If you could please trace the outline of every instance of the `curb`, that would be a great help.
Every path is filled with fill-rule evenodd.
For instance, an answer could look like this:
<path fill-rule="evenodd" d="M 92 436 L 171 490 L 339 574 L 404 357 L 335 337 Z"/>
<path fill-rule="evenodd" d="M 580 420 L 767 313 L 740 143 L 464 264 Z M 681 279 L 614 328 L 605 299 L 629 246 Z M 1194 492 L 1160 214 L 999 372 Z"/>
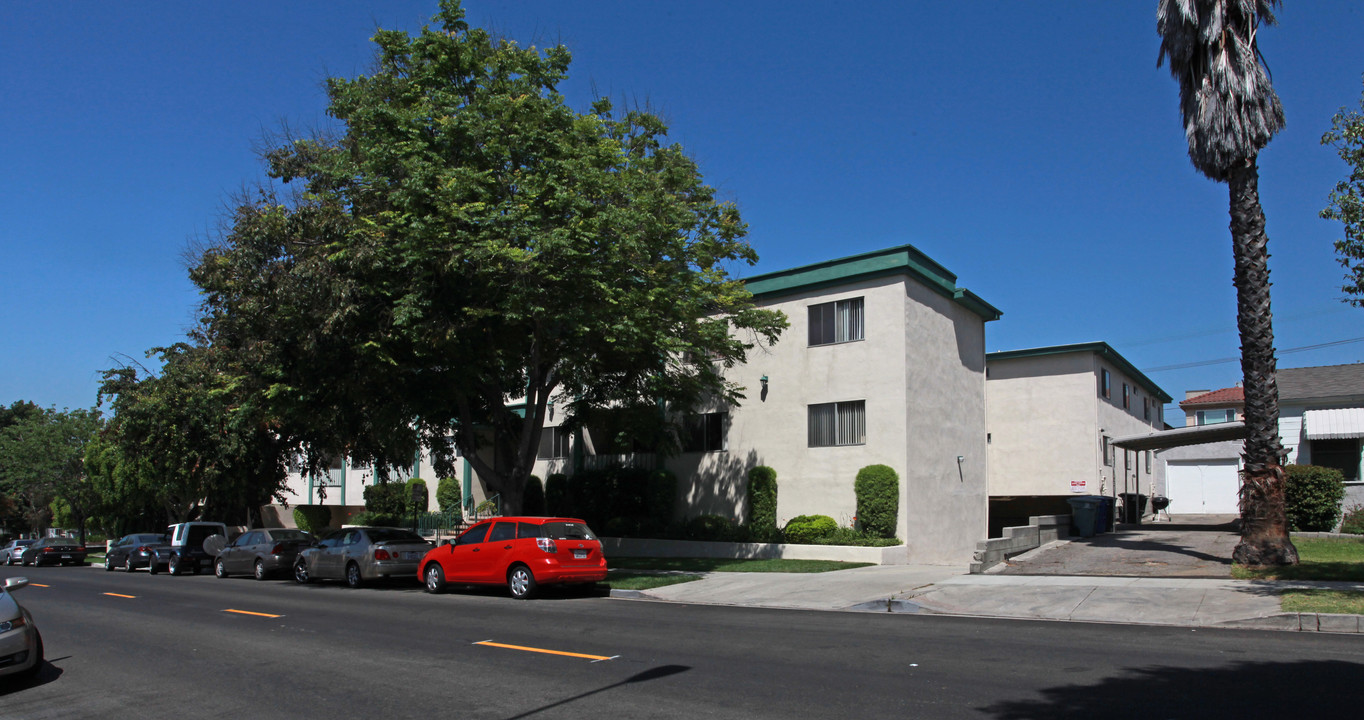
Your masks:
<path fill-rule="evenodd" d="M 1364 631 L 1364 615 L 1312 613 L 1280 613 L 1260 618 L 1228 621 L 1218 624 L 1217 627 L 1265 630 L 1332 633 L 1337 634 L 1359 634 Z"/>

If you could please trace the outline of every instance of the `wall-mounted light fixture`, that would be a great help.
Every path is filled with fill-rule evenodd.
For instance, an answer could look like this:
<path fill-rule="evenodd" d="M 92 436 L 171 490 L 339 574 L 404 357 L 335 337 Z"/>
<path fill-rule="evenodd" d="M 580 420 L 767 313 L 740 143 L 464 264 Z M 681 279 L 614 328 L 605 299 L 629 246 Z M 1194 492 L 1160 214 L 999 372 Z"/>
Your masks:
<path fill-rule="evenodd" d="M 769 381 L 769 377 L 765 374 L 760 377 L 761 388 L 760 395 L 760 400 L 765 401 L 768 393 Z"/>

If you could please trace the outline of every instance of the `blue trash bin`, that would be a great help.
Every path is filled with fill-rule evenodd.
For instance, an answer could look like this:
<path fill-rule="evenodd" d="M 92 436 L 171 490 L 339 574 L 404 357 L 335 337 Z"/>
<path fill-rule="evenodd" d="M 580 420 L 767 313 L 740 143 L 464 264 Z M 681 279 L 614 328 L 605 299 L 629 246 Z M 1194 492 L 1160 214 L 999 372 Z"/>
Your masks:
<path fill-rule="evenodd" d="M 1072 509 L 1072 525 L 1079 536 L 1085 538 L 1091 537 L 1096 534 L 1102 498 L 1095 496 L 1081 496 L 1067 499 Z"/>
<path fill-rule="evenodd" d="M 1112 522 L 1114 507 L 1114 498 L 1105 496 L 1098 496 L 1101 502 L 1096 520 L 1096 534 L 1102 534 L 1108 532 L 1112 526 Z"/>

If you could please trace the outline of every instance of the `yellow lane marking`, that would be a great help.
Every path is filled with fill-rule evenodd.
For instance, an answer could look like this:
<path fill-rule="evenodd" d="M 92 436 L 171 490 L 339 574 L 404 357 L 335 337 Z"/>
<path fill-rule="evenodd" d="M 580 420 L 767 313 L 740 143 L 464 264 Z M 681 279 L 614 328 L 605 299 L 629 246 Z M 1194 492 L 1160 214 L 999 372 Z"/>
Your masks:
<path fill-rule="evenodd" d="M 49 585 L 34 583 L 30 583 L 30 586 L 37 587 L 49 588 L 50 586 Z"/>
<path fill-rule="evenodd" d="M 104 595 L 123 598 L 134 599 L 137 597 L 135 596 L 127 595 L 105 592 Z"/>
<path fill-rule="evenodd" d="M 472 644 L 478 645 L 531 652 L 588 659 L 599 661 L 610 660 L 619 656 L 602 656 L 561 651 L 528 647 L 522 646 L 498 643 L 490 641 L 480 641 Z"/>
<path fill-rule="evenodd" d="M 275 618 L 284 617 L 281 615 L 255 612 L 232 609 L 226 609 L 224 612 L 232 613 L 255 616 L 271 618 Z"/>

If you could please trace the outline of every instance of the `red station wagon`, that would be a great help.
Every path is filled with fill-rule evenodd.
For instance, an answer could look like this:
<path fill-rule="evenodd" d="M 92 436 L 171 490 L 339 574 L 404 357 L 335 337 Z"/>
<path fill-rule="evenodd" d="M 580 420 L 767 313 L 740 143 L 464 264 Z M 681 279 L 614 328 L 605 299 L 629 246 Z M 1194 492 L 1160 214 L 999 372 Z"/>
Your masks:
<path fill-rule="evenodd" d="M 541 517 L 499 517 L 480 522 L 459 536 L 455 541 L 428 551 L 419 564 L 419 573 L 428 592 L 439 593 L 449 584 L 507 585 L 513 597 L 523 599 L 532 596 L 538 585 L 564 583 L 595 583 L 607 578 L 607 564 L 599 541 L 581 519 Z"/>

